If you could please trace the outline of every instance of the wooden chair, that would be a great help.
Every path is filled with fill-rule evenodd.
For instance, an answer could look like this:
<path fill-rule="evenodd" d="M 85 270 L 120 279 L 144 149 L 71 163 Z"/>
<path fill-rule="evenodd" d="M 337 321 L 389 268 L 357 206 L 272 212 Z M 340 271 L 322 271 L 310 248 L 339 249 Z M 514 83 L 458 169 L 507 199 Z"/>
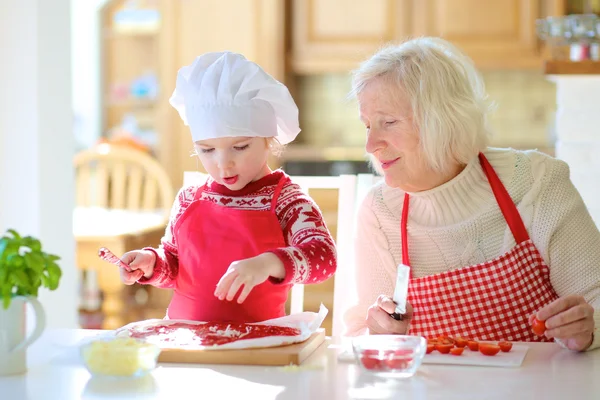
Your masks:
<path fill-rule="evenodd" d="M 335 239 L 337 252 L 337 268 L 334 278 L 332 322 L 332 336 L 341 336 L 343 329 L 343 313 L 351 306 L 355 304 L 357 299 L 356 290 L 354 254 L 354 238 L 356 214 L 361 203 L 370 188 L 382 178 L 371 174 L 359 174 L 357 175 L 323 176 L 292 176 L 292 180 L 308 193 L 312 189 L 338 189 L 337 214 L 337 234 Z M 292 290 L 292 307 L 291 312 L 303 312 L 304 300 L 304 285 L 295 285 Z"/>
<path fill-rule="evenodd" d="M 106 144 L 101 144 L 91 149 L 85 150 L 76 155 L 74 161 L 76 172 L 76 203 L 78 207 L 99 207 L 107 209 L 122 209 L 132 211 L 161 211 L 164 219 L 168 220 L 170 210 L 175 194 L 170 180 L 166 172 L 156 159 L 143 152 L 129 147 Z"/>
<path fill-rule="evenodd" d="M 128 251 L 148 246 L 157 246 L 163 234 L 175 195 L 170 179 L 159 163 L 148 154 L 132 148 L 107 144 L 101 144 L 91 149 L 82 151 L 74 157 L 76 177 L 76 208 L 74 212 L 74 233 L 76 240 L 76 256 L 78 268 L 85 270 L 96 270 L 98 277 L 98 284 L 103 294 L 102 311 L 104 315 L 103 329 L 112 329 L 122 326 L 125 322 L 123 312 L 125 308 L 121 295 L 124 287 L 120 280 L 117 267 L 112 268 L 98 259 L 98 249 L 104 246 L 112 250 L 115 254 L 120 255 Z"/>

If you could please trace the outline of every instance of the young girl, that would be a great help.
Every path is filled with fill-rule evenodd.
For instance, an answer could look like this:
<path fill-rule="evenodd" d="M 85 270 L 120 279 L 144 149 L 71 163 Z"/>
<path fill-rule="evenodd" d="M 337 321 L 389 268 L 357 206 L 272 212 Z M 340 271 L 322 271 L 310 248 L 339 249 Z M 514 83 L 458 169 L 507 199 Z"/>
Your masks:
<path fill-rule="evenodd" d="M 139 283 L 175 289 L 167 313 L 167 318 L 210 321 L 254 322 L 284 316 L 284 308 L 289 290 L 293 284 L 309 284 L 322 282 L 332 276 L 336 269 L 336 256 L 334 242 L 315 203 L 281 170 L 271 171 L 267 164 L 268 155 L 273 150 L 292 141 L 299 134 L 298 109 L 286 87 L 238 53 L 207 53 L 199 57 L 190 65 L 180 69 L 171 102 L 190 129 L 198 157 L 210 177 L 203 186 L 183 187 L 178 194 L 160 248 L 146 248 L 126 253 L 121 258 L 132 270 L 120 269 L 121 277 L 125 284 Z"/>

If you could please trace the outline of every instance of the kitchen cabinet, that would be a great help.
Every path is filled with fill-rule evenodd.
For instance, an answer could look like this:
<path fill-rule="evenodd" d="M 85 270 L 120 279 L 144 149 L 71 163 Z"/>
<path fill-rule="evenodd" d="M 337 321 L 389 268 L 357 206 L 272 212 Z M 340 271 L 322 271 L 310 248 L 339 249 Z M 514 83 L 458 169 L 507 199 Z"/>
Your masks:
<path fill-rule="evenodd" d="M 504 0 L 500 1 L 480 0 L 420 0 L 414 2 L 414 35 L 440 36 L 451 42 L 469 55 L 480 69 L 538 69 L 542 67 L 543 53 L 542 45 L 536 34 L 535 21 L 543 16 L 560 14 L 563 6 L 562 1 L 518 0 Z"/>
<path fill-rule="evenodd" d="M 562 15 L 565 11 L 565 0 L 375 0 L 368 3 L 339 0 L 293 0 L 292 5 L 292 34 L 291 67 L 296 74 L 310 74 L 334 72 L 345 72 L 356 67 L 386 42 L 399 42 L 409 37 L 424 36 L 440 36 L 452 42 L 471 57 L 480 69 L 541 69 L 544 50 L 536 35 L 535 22 L 540 17 L 550 15 Z"/>
<path fill-rule="evenodd" d="M 291 24 L 292 46 L 290 60 L 293 71 L 300 74 L 335 72 L 346 72 L 358 66 L 361 61 L 367 58 L 384 43 L 410 34 L 412 29 L 410 0 L 371 0 L 367 2 L 359 1 L 353 2 L 345 0 L 291 0 Z"/>

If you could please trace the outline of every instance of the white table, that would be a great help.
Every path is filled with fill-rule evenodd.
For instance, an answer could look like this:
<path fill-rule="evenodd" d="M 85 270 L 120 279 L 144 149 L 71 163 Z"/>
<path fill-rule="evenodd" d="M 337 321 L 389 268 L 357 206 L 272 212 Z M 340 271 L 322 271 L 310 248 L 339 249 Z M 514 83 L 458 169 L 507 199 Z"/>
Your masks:
<path fill-rule="evenodd" d="M 30 348 L 28 356 L 29 371 L 26 375 L 0 378 L 0 400 L 103 399 L 256 399 L 399 399 L 566 399 L 571 400 L 600 399 L 600 350 L 584 353 L 573 353 L 554 344 L 532 343 L 523 365 L 519 368 L 480 367 L 429 365 L 422 365 L 416 375 L 409 379 L 390 381 L 362 373 L 356 364 L 338 362 L 336 357 L 341 348 L 329 338 L 304 365 L 312 368 L 292 371 L 279 367 L 235 366 L 196 366 L 177 364 L 162 364 L 148 377 L 137 380 L 112 380 L 92 379 L 79 360 L 76 345 L 83 337 L 94 335 L 98 331 L 70 330 L 49 330 Z"/>

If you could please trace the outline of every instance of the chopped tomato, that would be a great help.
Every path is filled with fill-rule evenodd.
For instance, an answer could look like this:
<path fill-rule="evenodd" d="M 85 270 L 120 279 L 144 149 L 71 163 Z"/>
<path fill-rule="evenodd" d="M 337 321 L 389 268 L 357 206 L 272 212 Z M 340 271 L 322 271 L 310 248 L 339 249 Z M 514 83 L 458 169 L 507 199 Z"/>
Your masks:
<path fill-rule="evenodd" d="M 426 354 L 430 354 L 435 348 L 435 344 L 431 343 L 432 344 L 427 344 L 427 347 Z"/>
<path fill-rule="evenodd" d="M 532 331 L 538 336 L 544 336 L 544 334 L 546 330 L 545 322 L 541 321 L 534 317 L 532 323 Z"/>
<path fill-rule="evenodd" d="M 396 359 L 392 358 L 385 361 L 385 366 L 390 369 L 396 370 L 397 369 L 407 369 L 410 367 L 412 360 L 404 359 Z"/>
<path fill-rule="evenodd" d="M 370 370 L 377 370 L 382 369 L 384 365 L 382 360 L 380 358 L 379 354 L 379 350 L 371 349 L 364 349 L 361 355 L 360 360 L 364 367 Z"/>
<path fill-rule="evenodd" d="M 362 356 L 371 357 L 377 357 L 379 354 L 379 350 L 373 349 L 366 349 L 362 351 Z"/>
<path fill-rule="evenodd" d="M 412 356 L 413 352 L 413 350 L 409 349 L 398 349 L 390 352 L 392 353 L 386 353 L 386 355 L 393 355 L 397 357 L 403 357 Z"/>
<path fill-rule="evenodd" d="M 512 343 L 507 341 L 500 341 L 499 343 L 498 341 L 498 346 L 499 346 L 502 352 L 509 352 L 512 348 Z"/>
<path fill-rule="evenodd" d="M 439 343 L 435 345 L 435 349 L 438 351 L 443 354 L 448 354 L 453 347 L 454 347 L 453 344 L 439 344 Z"/>
<path fill-rule="evenodd" d="M 454 344 L 454 339 L 448 336 L 439 336 L 437 339 L 438 343 L 447 344 Z"/>
<path fill-rule="evenodd" d="M 478 351 L 479 349 L 479 344 L 477 341 L 469 340 L 467 343 L 467 345 L 471 351 Z"/>
<path fill-rule="evenodd" d="M 438 343 L 438 339 L 436 338 L 428 338 L 427 341 L 428 344 L 434 344 Z"/>
<path fill-rule="evenodd" d="M 380 359 L 372 357 L 368 357 L 362 356 L 360 360 L 362 364 L 366 369 L 373 370 L 378 370 L 382 368 L 383 367 L 383 363 Z"/>
<path fill-rule="evenodd" d="M 400 349 L 393 351 L 385 353 L 386 358 L 384 364 L 387 368 L 392 369 L 408 369 L 413 361 L 412 351 L 408 349 Z"/>
<path fill-rule="evenodd" d="M 462 354 L 464 350 L 464 347 L 456 347 L 451 349 L 450 348 L 450 353 L 457 356 Z"/>
<path fill-rule="evenodd" d="M 479 351 L 483 354 L 487 356 L 493 356 L 497 354 L 500 350 L 500 346 L 494 344 L 486 343 L 480 343 L 479 346 Z"/>
<path fill-rule="evenodd" d="M 457 337 L 455 340 L 455 346 L 460 348 L 464 348 L 466 345 L 467 347 L 468 339 L 460 337 Z"/>

